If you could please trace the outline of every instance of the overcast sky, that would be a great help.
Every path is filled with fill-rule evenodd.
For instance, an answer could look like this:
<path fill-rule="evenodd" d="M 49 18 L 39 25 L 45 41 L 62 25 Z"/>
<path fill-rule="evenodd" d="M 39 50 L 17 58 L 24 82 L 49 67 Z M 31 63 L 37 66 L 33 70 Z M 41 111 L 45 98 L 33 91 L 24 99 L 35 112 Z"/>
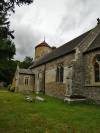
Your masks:
<path fill-rule="evenodd" d="M 15 34 L 14 32 L 15 37 L 14 41 L 16 46 L 16 54 L 15 59 L 18 59 L 23 60 L 24 56 L 29 56 L 34 57 L 34 47 L 38 44 L 44 40 L 44 35 L 46 39 L 46 41 L 49 45 L 58 47 L 90 29 L 96 26 L 97 22 L 96 20 L 100 15 L 100 0 L 34 0 L 34 3 L 28 6 L 16 7 L 15 14 L 12 14 L 10 18 L 11 22 L 11 29 L 15 30 Z"/>

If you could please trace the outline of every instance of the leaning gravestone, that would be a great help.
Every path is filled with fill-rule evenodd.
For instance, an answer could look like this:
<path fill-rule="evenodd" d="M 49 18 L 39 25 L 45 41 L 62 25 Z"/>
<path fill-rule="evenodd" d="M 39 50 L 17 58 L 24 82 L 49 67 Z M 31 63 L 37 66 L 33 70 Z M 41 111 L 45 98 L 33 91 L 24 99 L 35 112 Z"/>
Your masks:
<path fill-rule="evenodd" d="M 25 100 L 28 102 L 32 102 L 33 100 L 34 99 L 30 96 L 25 96 Z"/>
<path fill-rule="evenodd" d="M 45 99 L 39 96 L 36 96 L 35 100 L 37 101 L 44 102 L 45 100 Z"/>

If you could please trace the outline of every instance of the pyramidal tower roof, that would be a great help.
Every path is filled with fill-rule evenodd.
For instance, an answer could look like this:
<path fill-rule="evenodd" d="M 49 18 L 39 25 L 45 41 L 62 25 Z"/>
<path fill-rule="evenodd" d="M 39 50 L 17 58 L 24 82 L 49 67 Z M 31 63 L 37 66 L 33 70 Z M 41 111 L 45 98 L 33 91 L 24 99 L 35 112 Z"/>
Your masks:
<path fill-rule="evenodd" d="M 46 41 L 44 39 L 44 41 L 37 45 L 35 48 L 43 46 L 47 47 L 51 48 L 50 47 Z"/>

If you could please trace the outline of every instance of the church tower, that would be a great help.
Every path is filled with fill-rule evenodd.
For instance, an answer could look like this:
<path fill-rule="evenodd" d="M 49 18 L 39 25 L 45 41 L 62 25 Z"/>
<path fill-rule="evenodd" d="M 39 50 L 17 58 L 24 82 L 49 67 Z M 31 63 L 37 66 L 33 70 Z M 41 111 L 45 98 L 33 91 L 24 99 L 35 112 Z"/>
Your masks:
<path fill-rule="evenodd" d="M 45 55 L 52 51 L 52 48 L 47 44 L 45 40 L 41 43 L 39 44 L 35 47 L 35 61 L 39 59 Z"/>

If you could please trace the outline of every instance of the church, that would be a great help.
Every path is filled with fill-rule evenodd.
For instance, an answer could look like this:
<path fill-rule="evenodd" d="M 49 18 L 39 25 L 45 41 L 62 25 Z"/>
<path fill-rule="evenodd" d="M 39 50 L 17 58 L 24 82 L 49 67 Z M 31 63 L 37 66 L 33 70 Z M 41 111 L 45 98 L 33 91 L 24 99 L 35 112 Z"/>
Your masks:
<path fill-rule="evenodd" d="M 100 19 L 97 19 L 97 25 L 92 29 L 72 40 L 57 48 L 55 47 L 51 47 L 44 41 L 36 46 L 35 49 L 35 57 L 33 65 L 32 65 L 27 69 L 20 69 L 18 66 L 14 76 L 12 85 L 14 86 L 15 90 L 15 92 L 32 92 L 37 93 L 41 92 L 47 95 L 67 100 L 75 100 L 91 99 L 96 101 L 100 103 Z"/>

